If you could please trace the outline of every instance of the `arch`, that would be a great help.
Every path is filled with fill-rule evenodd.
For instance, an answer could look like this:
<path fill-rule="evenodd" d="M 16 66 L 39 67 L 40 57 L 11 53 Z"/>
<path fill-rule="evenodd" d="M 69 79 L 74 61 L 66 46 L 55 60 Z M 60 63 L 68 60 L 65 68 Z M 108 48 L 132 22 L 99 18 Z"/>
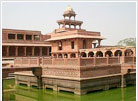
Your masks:
<path fill-rule="evenodd" d="M 89 52 L 88 55 L 88 57 L 94 57 L 94 52 Z"/>
<path fill-rule="evenodd" d="M 82 52 L 81 55 L 81 57 L 87 57 L 86 53 L 84 52 Z"/>
<path fill-rule="evenodd" d="M 122 51 L 120 50 L 116 50 L 115 52 L 115 56 L 122 56 Z"/>
<path fill-rule="evenodd" d="M 126 49 L 125 52 L 125 56 L 133 56 L 133 52 L 134 53 L 131 49 Z"/>
<path fill-rule="evenodd" d="M 58 54 L 58 58 L 62 58 L 62 54 Z"/>
<path fill-rule="evenodd" d="M 72 58 L 76 58 L 76 54 L 74 53 L 73 53 L 69 56 Z"/>
<path fill-rule="evenodd" d="M 114 56 L 113 55 L 112 51 L 106 51 L 105 54 L 106 57 L 108 55 L 110 57 Z"/>
<path fill-rule="evenodd" d="M 97 51 L 96 53 L 96 57 L 103 57 L 103 53 L 101 51 Z"/>

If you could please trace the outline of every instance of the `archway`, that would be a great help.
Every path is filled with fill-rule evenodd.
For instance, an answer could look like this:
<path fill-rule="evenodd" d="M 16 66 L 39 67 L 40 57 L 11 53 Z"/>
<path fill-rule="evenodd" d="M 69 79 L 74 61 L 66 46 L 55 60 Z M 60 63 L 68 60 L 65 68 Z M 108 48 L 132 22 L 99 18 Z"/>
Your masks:
<path fill-rule="evenodd" d="M 116 50 L 115 52 L 115 56 L 122 56 L 122 51 L 120 50 Z"/>
<path fill-rule="evenodd" d="M 113 55 L 111 51 L 106 51 L 105 54 L 105 56 L 109 55 L 107 56 L 112 57 L 112 55 Z"/>
<path fill-rule="evenodd" d="M 82 52 L 81 55 L 81 57 L 86 57 L 87 56 L 85 52 Z"/>
<path fill-rule="evenodd" d="M 125 56 L 133 56 L 133 51 L 130 49 L 126 49 L 125 52 Z"/>
<path fill-rule="evenodd" d="M 94 57 L 94 53 L 93 52 L 89 52 L 88 55 L 88 57 Z"/>
<path fill-rule="evenodd" d="M 103 53 L 101 51 L 97 51 L 96 56 L 97 57 L 103 57 Z"/>
<path fill-rule="evenodd" d="M 73 53 L 69 56 L 72 58 L 76 58 L 76 54 L 74 53 Z"/>
<path fill-rule="evenodd" d="M 58 58 L 62 58 L 62 54 L 58 54 Z"/>

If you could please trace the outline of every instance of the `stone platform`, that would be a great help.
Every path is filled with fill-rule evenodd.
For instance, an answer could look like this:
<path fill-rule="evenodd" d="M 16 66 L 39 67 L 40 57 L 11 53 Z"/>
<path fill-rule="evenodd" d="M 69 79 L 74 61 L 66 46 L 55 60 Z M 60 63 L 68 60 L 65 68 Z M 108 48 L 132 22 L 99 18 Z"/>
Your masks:
<path fill-rule="evenodd" d="M 136 72 L 134 71 L 135 72 L 131 72 L 128 74 L 121 74 L 121 73 L 109 75 L 93 77 L 82 78 L 66 77 L 58 76 L 54 76 L 42 75 L 42 88 L 45 89 L 50 88 L 54 90 L 55 91 L 64 91 L 73 92 L 74 94 L 81 95 L 85 94 L 91 91 L 102 90 L 107 90 L 111 88 L 124 87 L 125 87 L 130 84 L 136 84 Z M 37 86 L 38 84 L 37 79 L 33 74 L 23 73 L 16 73 L 16 84 L 26 84 L 28 86 Z"/>

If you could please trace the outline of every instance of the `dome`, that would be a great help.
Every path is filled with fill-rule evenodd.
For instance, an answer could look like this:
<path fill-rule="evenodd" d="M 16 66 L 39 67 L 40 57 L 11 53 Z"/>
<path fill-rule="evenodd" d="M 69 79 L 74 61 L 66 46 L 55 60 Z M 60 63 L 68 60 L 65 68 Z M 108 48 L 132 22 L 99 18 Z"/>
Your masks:
<path fill-rule="evenodd" d="M 73 8 L 71 6 L 67 6 L 66 10 L 64 11 L 73 11 Z"/>

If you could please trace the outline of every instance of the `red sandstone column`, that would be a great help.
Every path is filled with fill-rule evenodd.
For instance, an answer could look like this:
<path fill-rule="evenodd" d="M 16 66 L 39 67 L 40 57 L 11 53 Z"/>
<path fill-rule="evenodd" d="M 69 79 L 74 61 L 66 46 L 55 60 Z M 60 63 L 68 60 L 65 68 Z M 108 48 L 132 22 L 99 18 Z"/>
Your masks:
<path fill-rule="evenodd" d="M 118 63 L 120 63 L 120 55 L 118 55 Z"/>
<path fill-rule="evenodd" d="M 24 56 L 26 56 L 26 48 L 28 47 L 24 47 Z"/>
<path fill-rule="evenodd" d="M 126 52 L 122 51 L 121 63 L 125 63 L 125 53 Z"/>
<path fill-rule="evenodd" d="M 79 25 L 79 29 L 81 29 L 81 25 Z"/>
<path fill-rule="evenodd" d="M 98 44 L 100 47 L 101 40 L 98 40 Z"/>
<path fill-rule="evenodd" d="M 96 65 L 96 55 L 94 55 L 94 65 Z"/>
<path fill-rule="evenodd" d="M 15 49 L 16 49 L 15 54 L 15 56 L 18 56 L 18 46 L 16 46 Z"/>
<path fill-rule="evenodd" d="M 9 55 L 9 46 L 7 46 L 6 53 L 7 58 Z"/>
<path fill-rule="evenodd" d="M 42 47 L 40 47 L 40 56 L 42 56 Z"/>
<path fill-rule="evenodd" d="M 17 34 L 15 34 L 15 40 L 17 40 Z"/>
<path fill-rule="evenodd" d="M 109 55 L 107 55 L 107 66 L 109 63 Z"/>
<path fill-rule="evenodd" d="M 46 51 L 47 49 L 47 54 L 45 55 L 49 56 L 49 48 L 47 46 Z"/>
<path fill-rule="evenodd" d="M 34 40 L 34 35 L 32 35 L 32 40 Z"/>
<path fill-rule="evenodd" d="M 81 57 L 78 57 L 78 66 L 81 66 Z"/>
<path fill-rule="evenodd" d="M 32 56 L 34 56 L 34 48 L 36 47 L 32 47 Z"/>
<path fill-rule="evenodd" d="M 68 58 L 70 58 L 70 53 L 68 53 Z"/>
<path fill-rule="evenodd" d="M 24 40 L 26 40 L 26 34 L 24 34 Z"/>

